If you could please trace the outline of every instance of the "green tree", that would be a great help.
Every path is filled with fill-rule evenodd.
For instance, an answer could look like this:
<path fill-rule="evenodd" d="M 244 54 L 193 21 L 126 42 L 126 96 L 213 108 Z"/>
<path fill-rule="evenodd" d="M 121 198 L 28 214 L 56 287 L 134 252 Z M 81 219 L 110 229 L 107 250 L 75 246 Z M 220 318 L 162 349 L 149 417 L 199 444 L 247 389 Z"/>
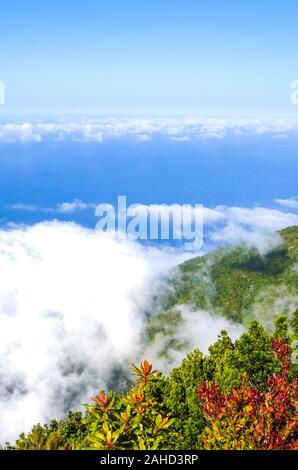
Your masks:
<path fill-rule="evenodd" d="M 204 358 L 202 354 L 199 350 L 195 350 L 184 359 L 180 367 L 173 369 L 165 383 L 163 399 L 163 403 L 166 409 L 175 420 L 174 424 L 174 428 L 180 437 L 180 441 L 177 448 L 184 449 L 194 449 L 200 447 L 198 436 L 198 430 L 202 430 L 205 424 L 205 420 L 203 416 L 195 394 L 199 383 L 205 378 L 204 367 Z"/>
<path fill-rule="evenodd" d="M 133 365 L 132 369 L 137 377 L 136 381 L 129 393 L 119 396 L 113 394 L 107 395 L 103 392 L 93 399 L 93 405 L 87 405 L 87 414 L 85 422 L 89 430 L 86 440 L 86 446 L 90 448 L 105 450 L 127 449 L 142 450 L 171 449 L 175 448 L 176 442 L 176 433 L 171 429 L 174 421 L 165 412 L 163 404 L 155 400 L 148 392 L 151 383 L 158 382 L 161 378 L 159 371 L 152 370 L 152 366 L 148 361 L 144 361 L 139 368 Z"/>

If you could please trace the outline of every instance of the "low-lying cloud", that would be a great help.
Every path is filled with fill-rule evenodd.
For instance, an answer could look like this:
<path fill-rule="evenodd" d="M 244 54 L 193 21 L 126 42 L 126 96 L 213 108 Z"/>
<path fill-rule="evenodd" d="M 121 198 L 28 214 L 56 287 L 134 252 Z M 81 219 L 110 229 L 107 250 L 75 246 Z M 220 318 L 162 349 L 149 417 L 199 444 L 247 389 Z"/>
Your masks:
<path fill-rule="evenodd" d="M 295 213 L 261 207 L 248 208 L 236 207 L 231 207 L 222 206 L 215 209 L 223 215 L 223 221 L 219 224 L 212 224 L 209 236 L 211 242 L 215 243 L 244 243 L 259 250 L 261 254 L 265 254 L 269 250 L 280 243 L 281 239 L 276 232 L 289 226 L 298 225 L 298 215 Z"/>
<path fill-rule="evenodd" d="M 189 351 L 198 349 L 207 355 L 209 346 L 215 342 L 218 338 L 219 333 L 223 330 L 228 331 L 230 337 L 234 340 L 238 338 L 245 330 L 242 325 L 230 321 L 226 318 L 204 310 L 193 310 L 187 305 L 175 306 L 175 310 L 180 314 L 181 322 L 176 326 L 174 334 L 170 337 L 161 333 L 156 335 L 153 343 L 150 343 L 146 351 L 146 356 L 153 360 L 156 367 L 168 372 L 174 367 L 182 362 L 185 356 L 185 349 Z M 185 345 L 182 349 L 175 349 L 173 343 Z"/>
<path fill-rule="evenodd" d="M 276 208 L 256 207 L 219 206 L 211 208 L 192 205 L 166 204 L 156 204 L 152 205 L 134 204 L 134 211 L 139 214 L 148 213 L 156 213 L 162 222 L 163 219 L 168 220 L 170 214 L 181 213 L 182 207 L 184 212 L 189 212 L 190 217 L 195 218 L 196 211 L 203 215 L 203 225 L 205 237 L 204 242 L 208 250 L 213 247 L 221 243 L 245 243 L 250 246 L 255 247 L 262 253 L 279 243 L 280 239 L 278 235 L 274 232 L 293 225 L 298 225 L 297 202 L 297 198 L 293 197 L 283 199 L 275 199 Z M 95 213 L 97 204 L 76 199 L 72 201 L 60 203 L 53 207 L 43 207 L 35 205 L 25 204 L 18 204 L 10 205 L 9 208 L 15 211 L 36 212 L 44 215 L 46 219 L 71 215 L 75 219 L 83 211 L 89 211 L 89 213 Z M 96 224 L 97 220 L 94 216 L 94 227 Z"/>
<path fill-rule="evenodd" d="M 68 408 L 76 409 L 98 389 L 110 387 L 112 374 L 115 367 L 126 372 L 129 361 L 141 359 L 150 352 L 157 365 L 166 369 L 180 361 L 182 356 L 172 351 L 172 362 L 158 361 L 158 352 L 163 343 L 161 337 L 149 352 L 142 343 L 146 312 L 150 311 L 152 298 L 158 290 L 159 277 L 191 255 L 168 248 L 147 247 L 131 241 L 115 241 L 110 234 L 97 232 L 72 223 L 52 221 L 26 226 L 0 230 L 0 444 L 16 438 L 20 432 L 29 430 L 34 423 L 47 421 L 56 417 L 62 417 Z M 273 209 L 221 207 L 206 209 L 205 220 L 209 231 L 208 236 L 213 243 L 246 241 L 264 251 L 272 244 L 279 243 L 278 237 L 269 240 L 268 232 L 298 223 L 298 215 Z M 215 339 L 221 329 L 225 328 L 235 337 L 241 333 L 242 327 L 206 312 L 194 313 L 184 307 L 180 307 L 184 325 L 177 333 L 182 341 L 187 340 L 189 348 L 200 347 L 204 352 Z M 74 201 L 63 208 L 67 214 L 77 207 L 82 208 L 83 202 Z M 121 387 L 125 376 L 119 372 L 118 383 L 113 382 L 113 387 Z"/>
<path fill-rule="evenodd" d="M 279 205 L 283 207 L 285 207 L 289 209 L 298 209 L 298 197 L 292 197 L 290 198 L 281 199 L 279 198 L 275 199 L 275 202 Z"/>
<path fill-rule="evenodd" d="M 108 139 L 115 138 L 133 139 L 137 141 L 146 143 L 159 136 L 164 136 L 181 143 L 200 138 L 220 139 L 230 135 L 270 135 L 278 139 L 283 139 L 298 133 L 298 119 L 294 117 L 283 118 L 261 119 L 197 118 L 129 118 L 121 117 L 93 118 L 62 117 L 54 119 L 25 119 L 12 122 L 3 120 L 0 124 L 0 143 L 21 143 L 51 141 L 67 141 L 97 143 L 99 144 Z"/>
<path fill-rule="evenodd" d="M 97 390 L 108 386 L 113 367 L 128 363 L 137 357 L 140 351 L 140 339 L 146 306 L 153 288 L 153 281 L 159 273 L 179 262 L 182 257 L 169 252 L 153 249 L 146 249 L 136 244 L 115 242 L 108 237 L 70 223 L 51 222 L 23 228 L 0 232 L 0 406 L 1 410 L 0 431 L 0 443 L 16 438 L 21 431 L 28 431 L 34 423 L 63 415 L 68 407 L 77 408 Z"/>

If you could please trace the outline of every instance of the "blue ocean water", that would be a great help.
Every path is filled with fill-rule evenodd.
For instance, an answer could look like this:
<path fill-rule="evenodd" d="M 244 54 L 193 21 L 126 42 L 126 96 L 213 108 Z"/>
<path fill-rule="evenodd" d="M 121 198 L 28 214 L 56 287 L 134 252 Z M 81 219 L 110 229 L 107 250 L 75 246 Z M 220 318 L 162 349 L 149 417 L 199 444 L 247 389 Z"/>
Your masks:
<path fill-rule="evenodd" d="M 149 142 L 140 142 L 130 139 L 110 139 L 101 143 L 55 142 L 0 144 L 0 218 L 2 226 L 8 222 L 31 224 L 38 221 L 52 219 L 73 220 L 85 226 L 92 227 L 97 223 L 93 211 L 80 211 L 69 214 L 61 214 L 44 210 L 54 207 L 60 203 L 79 199 L 87 203 L 107 203 L 116 204 L 118 195 L 127 195 L 127 204 L 138 203 L 150 204 L 165 203 L 203 204 L 208 207 L 220 205 L 251 207 L 257 205 L 265 207 L 273 207 L 275 198 L 297 197 L 298 157 L 298 136 L 292 136 L 285 139 L 277 139 L 272 136 L 257 136 L 231 136 L 223 138 L 193 140 L 189 142 L 178 142 L 164 137 L 156 138 Z M 39 206 L 42 210 L 24 210 L 11 208 L 21 204 Z"/>

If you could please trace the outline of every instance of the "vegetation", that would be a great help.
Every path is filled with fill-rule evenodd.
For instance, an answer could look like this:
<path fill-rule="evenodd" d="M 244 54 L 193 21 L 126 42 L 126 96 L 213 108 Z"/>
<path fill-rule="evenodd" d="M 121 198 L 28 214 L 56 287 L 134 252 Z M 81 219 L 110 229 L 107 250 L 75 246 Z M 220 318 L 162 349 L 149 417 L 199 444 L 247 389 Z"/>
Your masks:
<path fill-rule="evenodd" d="M 183 320 L 179 310 L 179 305 L 188 305 L 192 311 L 205 310 L 243 324 L 247 326 L 251 320 L 256 319 L 268 329 L 272 331 L 274 318 L 278 313 L 285 313 L 290 318 L 295 308 L 298 304 L 298 227 L 296 226 L 279 231 L 280 243 L 263 255 L 257 250 L 243 245 L 221 248 L 204 256 L 194 258 L 180 265 L 175 273 L 167 281 L 167 288 L 163 287 L 160 297 L 160 309 L 149 319 L 147 331 L 149 342 L 154 340 L 157 334 L 162 334 L 177 347 L 184 348 L 184 344 L 175 344 L 175 332 Z"/>
<path fill-rule="evenodd" d="M 238 389 L 233 389 L 231 393 L 221 392 L 217 384 L 209 385 L 207 381 L 200 389 L 198 395 L 202 405 L 204 415 L 210 422 L 203 433 L 203 444 L 205 449 L 244 450 L 260 450 L 264 449 L 271 450 L 298 450 L 297 433 L 297 381 L 288 382 L 285 370 L 283 373 L 269 377 L 266 382 L 267 390 L 265 394 L 255 387 L 250 386 L 248 376 L 244 376 L 242 386 Z"/>
<path fill-rule="evenodd" d="M 270 334 L 256 321 L 252 322 L 248 330 L 234 343 L 223 330 L 216 343 L 211 346 L 206 357 L 198 349 L 189 354 L 179 367 L 166 376 L 153 369 L 149 361 L 144 361 L 139 367 L 131 366 L 135 379 L 131 389 L 125 393 L 99 392 L 85 408 L 85 413 L 69 412 L 65 420 L 34 426 L 29 434 L 22 434 L 14 445 L 7 444 L 7 449 L 30 450 L 124 449 L 298 449 L 298 387 L 297 376 L 298 368 L 294 348 L 298 345 L 297 310 L 290 329 L 286 315 L 276 317 L 274 331 Z"/>
<path fill-rule="evenodd" d="M 204 309 L 243 323 L 248 327 L 240 338 L 233 342 L 226 331 L 222 331 L 206 357 L 197 349 L 187 355 L 180 366 L 174 369 L 166 376 L 152 368 L 151 364 L 145 360 L 139 367 L 132 365 L 134 380 L 126 382 L 133 385 L 123 393 L 101 391 L 86 404 L 84 412 L 69 412 L 63 421 L 54 420 L 45 425 L 36 424 L 27 435 L 22 434 L 15 444 L 7 444 L 5 448 L 19 450 L 136 449 L 298 449 L 298 293 L 297 289 L 298 255 L 298 226 L 280 231 L 281 243 L 263 256 L 256 250 L 241 246 L 221 249 L 202 257 L 195 258 L 179 266 L 178 271 L 168 282 L 168 289 L 162 299 L 161 313 L 149 316 L 146 341 L 149 345 L 161 335 L 165 357 L 172 350 L 185 350 L 187 345 L 175 337 L 175 332 L 184 324 L 177 305 L 188 304 L 194 312 L 198 309 Z M 114 371 L 118 374 L 124 371 Z"/>

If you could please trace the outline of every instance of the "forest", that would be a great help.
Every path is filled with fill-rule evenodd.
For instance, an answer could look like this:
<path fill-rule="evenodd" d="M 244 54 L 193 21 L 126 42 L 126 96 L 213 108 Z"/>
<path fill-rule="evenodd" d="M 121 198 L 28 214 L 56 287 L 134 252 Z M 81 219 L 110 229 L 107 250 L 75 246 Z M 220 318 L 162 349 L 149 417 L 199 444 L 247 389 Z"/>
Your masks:
<path fill-rule="evenodd" d="M 101 390 L 78 410 L 70 410 L 62 420 L 55 419 L 47 423 L 36 423 L 28 434 L 24 433 L 14 442 L 6 443 L 4 448 L 14 450 L 80 450 L 84 449 L 111 450 L 194 450 L 198 449 L 217 450 L 298 450 L 298 323 L 297 290 L 298 227 L 290 227 L 278 233 L 279 242 L 262 254 L 259 250 L 242 245 L 221 248 L 204 256 L 194 258 L 182 264 L 161 284 L 162 288 L 158 298 L 159 310 L 149 313 L 144 336 L 144 348 L 148 356 L 159 338 L 164 338 L 164 350 L 159 351 L 162 357 L 175 350 L 186 355 L 182 363 L 166 373 L 156 370 L 148 357 L 139 364 L 131 364 L 131 373 L 128 364 L 121 369 L 126 376 L 125 386 L 120 389 Z M 189 306 L 194 316 L 199 309 L 206 309 L 218 317 L 224 317 L 239 324 L 244 332 L 234 341 L 225 330 L 221 331 L 215 343 L 210 345 L 207 355 L 196 349 L 187 353 L 188 347 L 176 338 L 176 333 L 183 322 L 179 309 L 182 304 Z M 276 311 L 275 305 L 282 306 L 283 311 Z"/>
<path fill-rule="evenodd" d="M 298 450 L 298 384 L 297 380 L 298 364 L 297 348 L 298 342 L 298 309 L 296 309 L 290 322 L 285 314 L 275 317 L 273 333 L 269 334 L 259 322 L 252 321 L 248 330 L 233 343 L 225 330 L 221 332 L 216 342 L 210 346 L 208 356 L 196 349 L 186 356 L 181 365 L 166 375 L 154 369 L 152 364 L 146 359 L 139 365 L 132 364 L 133 382 L 129 390 L 119 393 L 101 390 L 84 406 L 85 412 L 69 411 L 64 420 L 53 420 L 48 424 L 36 424 L 28 434 L 22 434 L 15 443 L 7 443 L 5 449 L 28 450 L 79 450 L 83 449 L 112 450 L 202 449 L 215 450 Z"/>

